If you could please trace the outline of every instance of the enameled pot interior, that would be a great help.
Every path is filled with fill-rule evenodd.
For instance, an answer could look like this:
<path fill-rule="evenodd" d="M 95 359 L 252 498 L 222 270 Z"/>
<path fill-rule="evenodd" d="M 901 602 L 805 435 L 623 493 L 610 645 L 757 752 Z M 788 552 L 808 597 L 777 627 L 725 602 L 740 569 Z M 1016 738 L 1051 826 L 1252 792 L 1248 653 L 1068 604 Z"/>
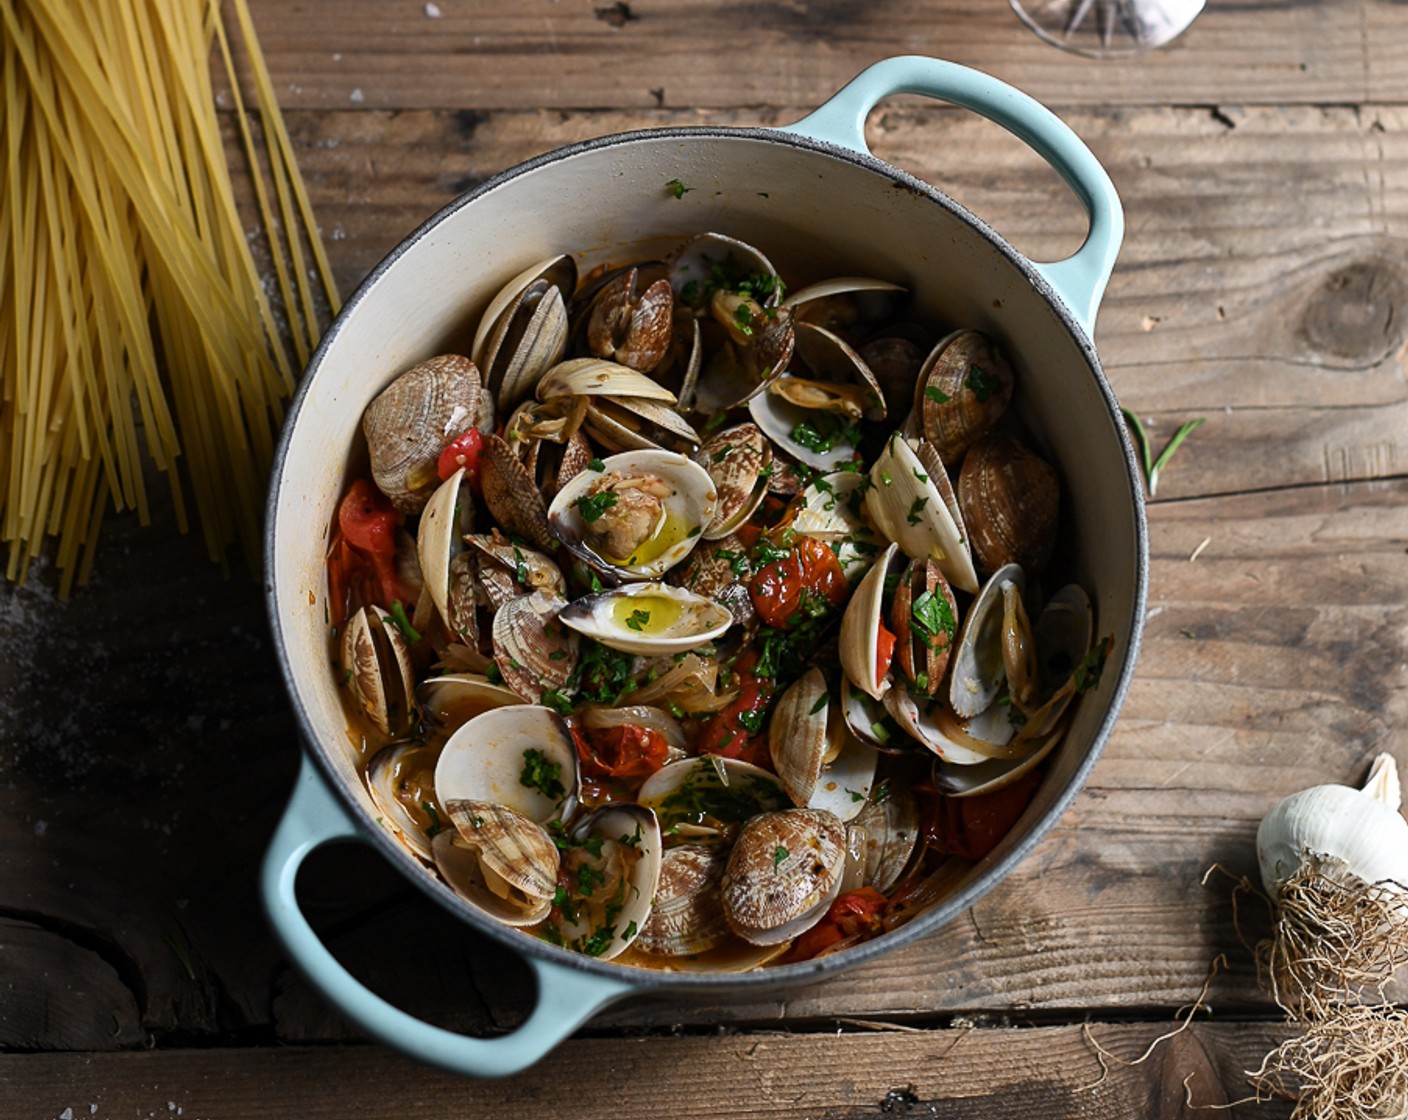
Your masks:
<path fill-rule="evenodd" d="M 330 657 L 324 565 L 330 527 L 365 405 L 396 375 L 419 360 L 444 351 L 468 352 L 478 314 L 502 284 L 532 262 L 567 251 L 585 266 L 648 258 L 694 232 L 717 230 L 762 248 L 792 286 L 829 275 L 869 275 L 910 286 L 924 315 L 939 326 L 977 328 L 1001 340 L 1019 373 L 1015 399 L 1024 422 L 1063 476 L 1063 542 L 1076 553 L 1071 572 L 1096 604 L 1098 634 L 1114 636 L 1114 651 L 1100 688 L 1082 699 L 1064 743 L 1050 761 L 1039 798 L 1000 847 L 978 866 L 952 901 L 894 934 L 831 959 L 817 972 L 860 960 L 945 921 L 996 883 L 1049 825 L 1077 788 L 1108 730 L 1137 648 L 1142 604 L 1142 508 L 1114 407 L 1086 342 L 997 238 L 960 209 L 874 161 L 763 132 L 674 131 L 622 137 L 570 149 L 509 172 L 443 210 L 397 249 L 353 297 L 315 356 L 286 429 L 272 506 L 271 607 L 286 674 L 312 751 L 374 832 L 377 814 L 363 788 Z M 565 958 L 567 954 L 481 918 L 388 838 L 384 852 L 457 914 L 523 949 Z M 736 986 L 742 979 L 650 974 L 646 982 L 688 986 L 716 980 Z M 690 188 L 680 199 L 668 188 L 671 179 Z"/>

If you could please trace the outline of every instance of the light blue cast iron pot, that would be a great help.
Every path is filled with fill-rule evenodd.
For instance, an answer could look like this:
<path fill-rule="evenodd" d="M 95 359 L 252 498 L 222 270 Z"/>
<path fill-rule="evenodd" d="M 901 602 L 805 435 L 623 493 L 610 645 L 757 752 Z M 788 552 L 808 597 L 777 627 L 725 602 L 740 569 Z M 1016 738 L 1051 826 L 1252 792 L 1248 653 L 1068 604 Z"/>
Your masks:
<path fill-rule="evenodd" d="M 1142 495 L 1131 447 L 1089 338 L 1122 236 L 1122 212 L 1110 178 L 1071 130 L 1037 102 L 984 74 L 924 57 L 899 57 L 869 67 L 815 113 L 785 129 L 691 128 L 636 132 L 569 146 L 503 173 L 444 208 L 397 247 L 351 298 L 314 355 L 282 434 L 269 504 L 266 555 L 268 605 L 283 671 L 306 745 L 300 779 L 264 862 L 262 888 L 270 919 L 292 958 L 334 1006 L 368 1033 L 425 1061 L 474 1076 L 510 1075 L 540 1058 L 600 1008 L 636 993 L 721 995 L 813 981 L 922 937 L 967 909 L 1006 876 L 1050 828 L 1086 778 L 1111 730 L 1133 670 L 1145 609 L 1147 553 Z M 717 230 L 760 246 L 794 285 L 825 275 L 871 275 L 906 282 L 933 322 L 980 329 L 1000 339 L 1020 373 L 1015 406 L 1063 477 L 1064 539 L 1076 550 L 1075 575 L 1096 603 L 1098 634 L 1114 634 L 1114 652 L 1098 689 L 1082 698 L 1063 746 L 1049 760 L 1040 794 L 1019 823 L 949 899 L 897 931 L 832 957 L 744 975 L 660 974 L 583 958 L 492 923 L 428 873 L 380 826 L 360 780 L 334 673 L 324 612 L 327 537 L 364 407 L 399 372 L 434 353 L 465 347 L 477 317 L 495 291 L 528 263 L 563 251 L 577 254 L 590 267 L 629 242 L 643 260 L 689 232 Z M 537 1007 L 514 1033 L 489 1040 L 469 1038 L 420 1022 L 366 989 L 335 960 L 299 911 L 294 890 L 297 869 L 313 848 L 341 838 L 368 843 L 447 910 L 522 954 L 537 976 Z M 1025 141 L 1066 179 L 1090 215 L 1089 235 L 1074 256 L 1056 263 L 1033 264 L 944 194 L 869 155 L 862 130 L 869 109 L 896 92 L 927 95 L 983 114 Z M 665 185 L 676 178 L 693 189 L 677 200 Z"/>

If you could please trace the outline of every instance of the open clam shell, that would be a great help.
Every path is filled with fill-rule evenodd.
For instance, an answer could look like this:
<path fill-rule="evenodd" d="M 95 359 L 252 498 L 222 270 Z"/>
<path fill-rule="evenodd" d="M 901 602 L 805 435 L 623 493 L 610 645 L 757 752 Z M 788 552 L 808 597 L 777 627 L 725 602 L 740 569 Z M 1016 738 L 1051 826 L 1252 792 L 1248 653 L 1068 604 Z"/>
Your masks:
<path fill-rule="evenodd" d="M 559 618 L 563 624 L 613 649 L 642 656 L 660 656 L 686 652 L 722 636 L 735 621 L 726 607 L 685 589 L 660 582 L 637 582 L 575 600 L 560 613 Z"/>
<path fill-rule="evenodd" d="M 919 558 L 911 561 L 895 588 L 890 611 L 890 629 L 896 636 L 895 659 L 914 692 L 926 695 L 937 695 L 957 639 L 959 612 L 956 600 L 937 562 L 930 558 Z"/>
<path fill-rule="evenodd" d="M 844 276 L 821 281 L 797 290 L 783 299 L 783 306 L 791 309 L 797 321 L 814 324 L 833 332 L 867 326 L 889 316 L 906 290 L 903 286 L 876 278 Z"/>
<path fill-rule="evenodd" d="M 886 592 L 886 578 L 897 568 L 898 544 L 890 543 L 858 586 L 843 614 L 839 642 L 839 657 L 845 677 L 854 686 L 874 699 L 881 700 L 890 687 L 891 675 L 887 667 L 879 664 L 879 646 Z"/>
<path fill-rule="evenodd" d="M 471 800 L 453 801 L 446 807 L 456 828 L 437 834 L 430 847 L 437 868 L 456 893 L 496 920 L 517 928 L 532 925 L 547 918 L 556 889 L 560 860 L 555 843 L 542 826 L 503 805 Z"/>
<path fill-rule="evenodd" d="M 775 775 L 748 763 L 716 756 L 686 759 L 668 764 L 646 779 L 638 794 L 637 802 L 654 810 L 664 830 L 685 837 L 714 840 L 725 838 L 751 817 L 784 808 L 790 801 Z"/>
<path fill-rule="evenodd" d="M 667 261 L 671 285 L 683 305 L 700 309 L 706 306 L 712 290 L 721 286 L 728 290 L 751 277 L 770 279 L 771 284 L 760 285 L 770 289 L 761 300 L 763 306 L 777 306 L 782 294 L 777 271 L 767 257 L 754 246 L 723 234 L 706 232 L 691 239 L 676 249 Z"/>
<path fill-rule="evenodd" d="M 749 402 L 762 393 L 787 368 L 795 349 L 795 332 L 789 316 L 780 312 L 775 318 L 765 318 L 753 328 L 746 342 L 734 341 L 724 326 L 711 320 L 699 320 L 701 341 L 711 356 L 700 371 L 694 387 L 693 408 L 707 415 L 729 410 Z"/>
<path fill-rule="evenodd" d="M 632 368 L 599 358 L 580 358 L 566 361 L 554 366 L 537 384 L 536 393 L 539 400 L 546 403 L 565 397 L 598 397 L 633 398 L 658 401 L 668 405 L 677 403 L 674 394 L 650 377 Z"/>
<path fill-rule="evenodd" d="M 839 705 L 833 704 L 832 719 L 840 724 L 839 751 L 825 763 L 808 798 L 807 807 L 827 810 L 843 821 L 849 821 L 858 815 L 866 805 L 873 786 L 878 766 L 880 752 L 873 746 L 850 734 L 839 716 Z"/>
<path fill-rule="evenodd" d="M 600 447 L 611 452 L 655 448 L 691 454 L 699 448 L 700 436 L 672 407 L 659 401 L 636 397 L 594 396 L 585 411 L 584 428 Z"/>
<path fill-rule="evenodd" d="M 715 513 L 717 497 L 714 485 L 707 472 L 685 456 L 663 451 L 633 451 L 611 456 L 601 462 L 602 469 L 584 471 L 560 489 L 548 510 L 548 521 L 555 536 L 581 559 L 620 580 L 656 579 L 688 555 Z"/>
<path fill-rule="evenodd" d="M 726 919 L 734 932 L 745 940 L 760 945 L 775 944 L 794 938 L 819 921 L 839 892 L 846 857 L 845 826 L 834 814 L 823 810 L 793 809 L 756 816 L 745 824 L 733 846 L 721 884 L 721 895 Z"/>
<path fill-rule="evenodd" d="M 621 954 L 637 937 L 642 926 L 648 921 L 660 874 L 662 851 L 660 824 L 652 811 L 638 805 L 608 805 L 588 815 L 572 830 L 571 842 L 562 855 L 562 878 L 568 884 L 554 906 L 551 921 L 562 942 L 578 951 L 605 961 Z"/>
<path fill-rule="evenodd" d="M 415 682 L 408 644 L 388 613 L 376 606 L 362 608 L 349 619 L 343 630 L 341 649 L 342 667 L 352 694 L 371 723 L 384 734 L 393 735 L 402 734 L 409 726 Z"/>
<path fill-rule="evenodd" d="M 430 836 L 446 827 L 434 788 L 434 771 L 440 749 L 438 745 L 414 742 L 391 743 L 378 751 L 366 765 L 366 779 L 368 791 L 385 825 L 416 855 L 428 861 L 432 859 Z"/>
<path fill-rule="evenodd" d="M 715 484 L 717 499 L 715 515 L 702 533 L 704 540 L 711 541 L 725 537 L 750 518 L 767 493 L 767 476 L 773 460 L 772 445 L 754 423 L 743 423 L 720 431 L 706 441 L 693 459 L 705 469 Z"/>
<path fill-rule="evenodd" d="M 813 322 L 797 322 L 795 355 L 804 363 L 812 379 L 825 385 L 831 385 L 842 389 L 866 420 L 883 421 L 887 414 L 887 402 L 877 378 L 860 353 L 835 332 Z"/>
<path fill-rule="evenodd" d="M 841 710 L 844 721 L 851 734 L 863 742 L 886 754 L 904 754 L 916 749 L 910 736 L 895 722 L 882 701 L 876 700 L 843 678 L 841 685 Z"/>
<path fill-rule="evenodd" d="M 976 594 L 979 584 L 956 505 L 945 499 L 948 481 L 943 465 L 922 440 L 913 446 L 898 433 L 892 434 L 870 470 L 870 485 L 863 506 L 880 531 L 913 558 L 933 556 L 954 587 Z"/>
<path fill-rule="evenodd" d="M 1004 585 L 1013 585 L 1019 593 L 1025 591 L 1025 577 L 1020 566 L 1010 564 L 998 569 L 987 581 L 966 615 L 953 656 L 948 698 L 954 712 L 961 718 L 970 719 L 979 715 L 991 706 L 1006 683 L 1007 675 L 1004 657 Z"/>
<path fill-rule="evenodd" d="M 506 412 L 531 393 L 538 380 L 565 352 L 568 340 L 568 319 L 566 305 L 576 286 L 576 264 L 571 256 L 561 255 L 537 262 L 513 278 L 497 293 L 479 323 L 471 352 L 500 408 Z"/>
<path fill-rule="evenodd" d="M 879 786 L 852 821 L 865 832 L 863 883 L 887 895 L 900 880 L 916 849 L 921 822 L 917 802 L 906 785 L 885 786 L 882 793 Z"/>
<path fill-rule="evenodd" d="M 940 758 L 959 766 L 976 765 L 988 760 L 992 755 L 972 749 L 974 745 L 963 736 L 951 733 L 946 729 L 956 727 L 952 721 L 945 723 L 946 710 L 942 704 L 927 697 L 913 695 L 906 684 L 900 681 L 886 694 L 884 705 L 895 720 L 911 738 Z M 1010 725 L 1005 725 L 1008 739 L 1012 733 Z M 994 732 L 1002 734 L 995 726 Z"/>
<path fill-rule="evenodd" d="M 467 673 L 454 673 L 425 679 L 416 690 L 417 705 L 427 723 L 448 733 L 453 731 L 484 712 L 497 708 L 525 704 L 524 699 L 508 688 L 494 684 L 482 675 Z"/>
<path fill-rule="evenodd" d="M 796 404 L 785 386 L 777 387 L 790 378 L 784 376 L 771 383 L 767 392 L 759 392 L 748 400 L 748 411 L 754 422 L 774 443 L 800 462 L 816 470 L 834 471 L 842 464 L 856 458 L 858 435 L 843 413 L 819 411 Z"/>
<path fill-rule="evenodd" d="M 854 586 L 871 567 L 881 549 L 880 539 L 861 516 L 863 490 L 868 477 L 856 471 L 841 471 L 814 479 L 801 491 L 799 503 L 795 506 L 790 526 L 797 533 L 825 540 L 832 545 L 848 582 Z"/>
<path fill-rule="evenodd" d="M 576 805 L 580 781 L 576 749 L 560 717 L 547 707 L 525 705 L 493 708 L 462 724 L 447 740 L 435 768 L 435 791 L 440 801 L 448 810 L 455 801 L 486 802 L 505 806 L 540 824 L 552 820 L 567 820 Z"/>
<path fill-rule="evenodd" d="M 1044 694 L 1054 693 L 1069 677 L 1092 647 L 1094 634 L 1094 611 L 1087 593 L 1078 584 L 1067 584 L 1051 595 L 1037 619 L 1034 631 L 1039 671 L 1040 690 Z"/>
<path fill-rule="evenodd" d="M 452 560 L 463 548 L 464 535 L 473 531 L 474 501 L 465 477 L 465 468 L 459 468 L 433 494 L 422 512 L 417 533 L 417 551 L 425 585 L 440 616 L 451 633 L 458 633 L 450 601 Z"/>

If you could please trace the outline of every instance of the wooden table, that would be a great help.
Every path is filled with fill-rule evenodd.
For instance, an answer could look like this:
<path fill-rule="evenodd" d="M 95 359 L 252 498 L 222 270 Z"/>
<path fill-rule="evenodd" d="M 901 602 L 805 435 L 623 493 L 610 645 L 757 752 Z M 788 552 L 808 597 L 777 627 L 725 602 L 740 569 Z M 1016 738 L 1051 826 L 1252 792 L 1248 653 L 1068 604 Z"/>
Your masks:
<path fill-rule="evenodd" d="M 876 3 L 535 0 L 347 0 L 339 5 L 257 0 L 255 16 L 344 294 L 422 217 L 498 170 L 572 140 L 651 125 L 790 123 L 868 64 L 894 53 L 927 52 L 990 71 L 1056 108 L 1107 165 L 1127 206 L 1128 236 L 1100 316 L 1096 340 L 1115 390 L 1162 444 L 1185 419 L 1207 417 L 1167 470 L 1151 510 L 1152 580 L 1144 653 L 1121 722 L 1089 784 L 1052 834 L 999 889 L 939 934 L 824 984 L 749 1003 L 633 1002 L 604 1014 L 535 1069 L 502 1083 L 474 1083 L 429 1071 L 359 1038 L 289 969 L 258 911 L 252 877 L 294 775 L 298 741 L 273 663 L 258 583 L 238 561 L 225 579 L 160 506 L 149 530 L 113 516 L 92 586 L 62 605 L 45 569 L 0 596 L 0 1114 L 9 1117 L 308 1117 L 531 1114 L 535 1117 L 1110 1117 L 1206 1115 L 1185 1106 L 1240 1098 L 1259 1057 L 1285 1035 L 1234 928 L 1228 879 L 1202 880 L 1212 863 L 1251 874 L 1255 824 L 1275 799 L 1314 782 L 1357 779 L 1383 749 L 1408 766 L 1408 402 L 1404 374 L 1408 242 L 1408 7 L 1388 0 L 1214 4 L 1174 46 L 1132 62 L 1088 62 L 1040 44 L 999 0 L 890 0 Z M 471 1032 L 513 1023 L 525 1005 L 521 965 L 441 915 L 367 854 L 333 850 L 316 859 L 304 893 L 320 930 L 360 975 L 431 1020 Z M 873 113 L 868 132 L 876 153 L 944 188 L 1038 260 L 1067 255 L 1085 229 L 1078 205 L 1048 168 L 993 125 L 931 103 L 899 98 Z M 1085 1032 L 1132 1060 L 1196 998 L 1218 954 L 1228 957 L 1206 997 L 1213 1010 L 1138 1066 L 1102 1068 Z M 1247 937 L 1265 931 L 1262 915 L 1242 910 Z M 1241 1116 L 1285 1116 L 1286 1104 L 1235 1112 Z"/>

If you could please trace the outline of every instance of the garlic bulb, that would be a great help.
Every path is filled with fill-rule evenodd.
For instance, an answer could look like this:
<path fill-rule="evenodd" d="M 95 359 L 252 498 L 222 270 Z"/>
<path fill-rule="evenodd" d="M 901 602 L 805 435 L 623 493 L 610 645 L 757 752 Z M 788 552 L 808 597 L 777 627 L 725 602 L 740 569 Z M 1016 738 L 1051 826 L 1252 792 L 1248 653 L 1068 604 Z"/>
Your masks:
<path fill-rule="evenodd" d="M 1375 761 L 1362 790 L 1332 783 L 1305 789 L 1282 800 L 1263 819 L 1257 832 L 1257 849 L 1264 887 L 1273 901 L 1279 898 L 1280 888 L 1309 857 L 1319 860 L 1325 872 L 1339 878 L 1346 872 L 1370 885 L 1390 879 L 1408 891 L 1408 821 L 1398 812 L 1403 797 L 1394 757 L 1383 753 Z"/>

